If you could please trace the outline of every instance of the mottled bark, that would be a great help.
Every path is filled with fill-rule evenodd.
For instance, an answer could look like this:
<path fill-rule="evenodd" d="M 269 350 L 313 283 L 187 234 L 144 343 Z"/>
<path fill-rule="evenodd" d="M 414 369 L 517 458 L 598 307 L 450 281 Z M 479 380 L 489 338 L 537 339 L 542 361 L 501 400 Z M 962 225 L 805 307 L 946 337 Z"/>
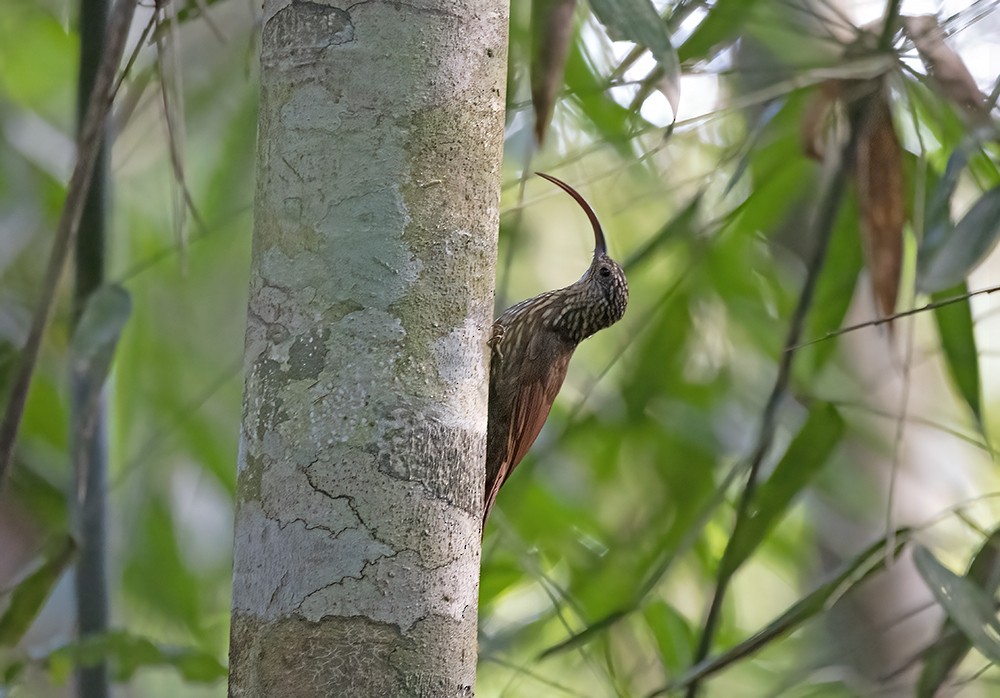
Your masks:
<path fill-rule="evenodd" d="M 230 696 L 471 696 L 475 677 L 477 600 L 486 428 L 487 366 L 485 343 L 491 321 L 502 139 L 507 10 L 503 0 L 321 3 L 267 0 L 263 25 L 256 217 L 245 358 L 246 384 L 238 480 L 230 680 Z"/>

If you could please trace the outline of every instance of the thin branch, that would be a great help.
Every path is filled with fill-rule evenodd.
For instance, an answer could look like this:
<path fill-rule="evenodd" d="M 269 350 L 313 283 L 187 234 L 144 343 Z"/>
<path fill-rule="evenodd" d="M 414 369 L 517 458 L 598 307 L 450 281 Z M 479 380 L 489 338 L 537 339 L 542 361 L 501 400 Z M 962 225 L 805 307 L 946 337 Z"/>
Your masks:
<path fill-rule="evenodd" d="M 829 332 L 820 337 L 799 343 L 793 346 L 786 347 L 785 352 L 793 352 L 804 347 L 810 346 L 845 334 L 866 328 L 879 326 L 903 318 L 950 305 L 976 296 L 990 294 L 1000 291 L 1000 284 L 933 302 L 920 307 L 911 309 L 876 319 L 852 325 Z"/>
<path fill-rule="evenodd" d="M 68 187 L 67 196 L 57 228 L 40 298 L 27 339 L 21 354 L 7 406 L 0 425 L 0 492 L 3 489 L 13 454 L 14 447 L 44 333 L 50 317 L 61 275 L 78 230 L 83 209 L 90 186 L 102 140 L 105 120 L 110 108 L 117 69 L 121 61 L 136 5 L 136 0 L 119 0 L 112 11 L 108 27 L 106 51 L 103 55 L 80 134 L 77 159 Z"/>
<path fill-rule="evenodd" d="M 844 147 L 839 161 L 823 192 L 823 196 L 815 212 L 811 227 L 816 231 L 816 246 L 798 302 L 791 319 L 773 388 L 763 411 L 757 442 L 748 466 L 747 481 L 737 506 L 734 528 L 742 525 L 750 513 L 750 506 L 754 498 L 761 468 L 771 449 L 777 426 L 778 409 L 788 390 L 795 345 L 798 344 L 824 262 L 845 187 L 847 170 L 851 161 L 856 140 L 853 134 Z M 720 561 L 717 583 L 692 664 L 697 666 L 707 658 L 720 620 L 722 606 L 733 572 L 731 560 L 736 551 L 731 538 Z M 695 678 L 687 687 L 686 695 L 691 698 L 697 695 L 701 679 Z"/>

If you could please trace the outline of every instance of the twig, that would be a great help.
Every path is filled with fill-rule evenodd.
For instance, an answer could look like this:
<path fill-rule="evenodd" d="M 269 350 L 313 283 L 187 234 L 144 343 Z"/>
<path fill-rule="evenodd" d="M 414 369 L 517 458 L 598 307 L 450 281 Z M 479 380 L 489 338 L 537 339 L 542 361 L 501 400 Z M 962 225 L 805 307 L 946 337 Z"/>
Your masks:
<path fill-rule="evenodd" d="M 137 0 L 118 0 L 109 19 L 107 49 L 102 58 L 80 134 L 77 161 L 68 186 L 67 196 L 57 228 L 40 298 L 25 345 L 21 353 L 9 399 L 0 427 L 0 491 L 2 491 L 12 458 L 14 445 L 26 402 L 43 335 L 48 322 L 66 260 L 76 235 L 97 159 L 106 116 L 110 109 L 115 76 L 122 57 Z"/>
<path fill-rule="evenodd" d="M 785 352 L 791 352 L 852 332 L 869 327 L 879 326 L 893 321 L 902 318 L 943 307 L 977 296 L 990 294 L 1000 291 L 1000 285 L 997 285 L 932 302 L 918 308 L 914 308 L 876 319 L 852 325 L 829 332 L 822 336 L 785 348 Z"/>
<path fill-rule="evenodd" d="M 816 248 L 810 261 L 804 285 L 790 323 L 773 388 L 763 411 L 756 447 L 749 462 L 747 480 L 737 506 L 734 528 L 741 526 L 750 513 L 750 506 L 754 498 L 760 470 L 771 448 L 776 430 L 778 408 L 788 389 L 795 346 L 798 342 L 804 327 L 807 314 L 812 305 L 816 287 L 824 262 L 845 186 L 846 174 L 854 150 L 856 139 L 852 136 L 845 145 L 839 162 L 825 189 L 824 194 L 816 210 L 812 226 L 817 232 Z M 719 623 L 722 606 L 733 572 L 731 561 L 736 552 L 732 537 L 720 560 L 717 584 L 692 664 L 697 665 L 707 658 Z M 697 696 L 701 678 L 695 678 L 687 687 L 686 695 L 690 698 Z"/>

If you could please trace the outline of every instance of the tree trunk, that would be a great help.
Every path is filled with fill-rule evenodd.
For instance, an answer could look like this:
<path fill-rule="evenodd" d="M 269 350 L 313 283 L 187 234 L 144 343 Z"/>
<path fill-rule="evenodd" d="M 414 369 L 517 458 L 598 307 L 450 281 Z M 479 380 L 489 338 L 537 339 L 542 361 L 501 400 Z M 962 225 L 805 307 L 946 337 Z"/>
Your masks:
<path fill-rule="evenodd" d="M 346 10 L 303 0 L 266 0 L 263 30 L 256 214 L 245 358 L 246 385 L 238 480 L 230 666 L 230 696 L 467 696 L 473 694 L 488 377 L 485 343 L 492 314 L 506 63 L 507 6 L 502 0 L 342 3 Z"/>

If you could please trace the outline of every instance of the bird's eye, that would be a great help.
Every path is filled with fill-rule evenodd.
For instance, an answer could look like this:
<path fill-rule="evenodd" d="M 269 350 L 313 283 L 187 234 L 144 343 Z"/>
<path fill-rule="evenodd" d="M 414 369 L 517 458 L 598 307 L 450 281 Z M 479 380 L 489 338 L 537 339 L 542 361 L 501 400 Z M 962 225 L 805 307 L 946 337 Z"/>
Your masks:
<path fill-rule="evenodd" d="M 602 266 L 600 269 L 600 275 L 605 277 L 610 276 L 611 272 L 610 268 L 606 266 Z"/>

